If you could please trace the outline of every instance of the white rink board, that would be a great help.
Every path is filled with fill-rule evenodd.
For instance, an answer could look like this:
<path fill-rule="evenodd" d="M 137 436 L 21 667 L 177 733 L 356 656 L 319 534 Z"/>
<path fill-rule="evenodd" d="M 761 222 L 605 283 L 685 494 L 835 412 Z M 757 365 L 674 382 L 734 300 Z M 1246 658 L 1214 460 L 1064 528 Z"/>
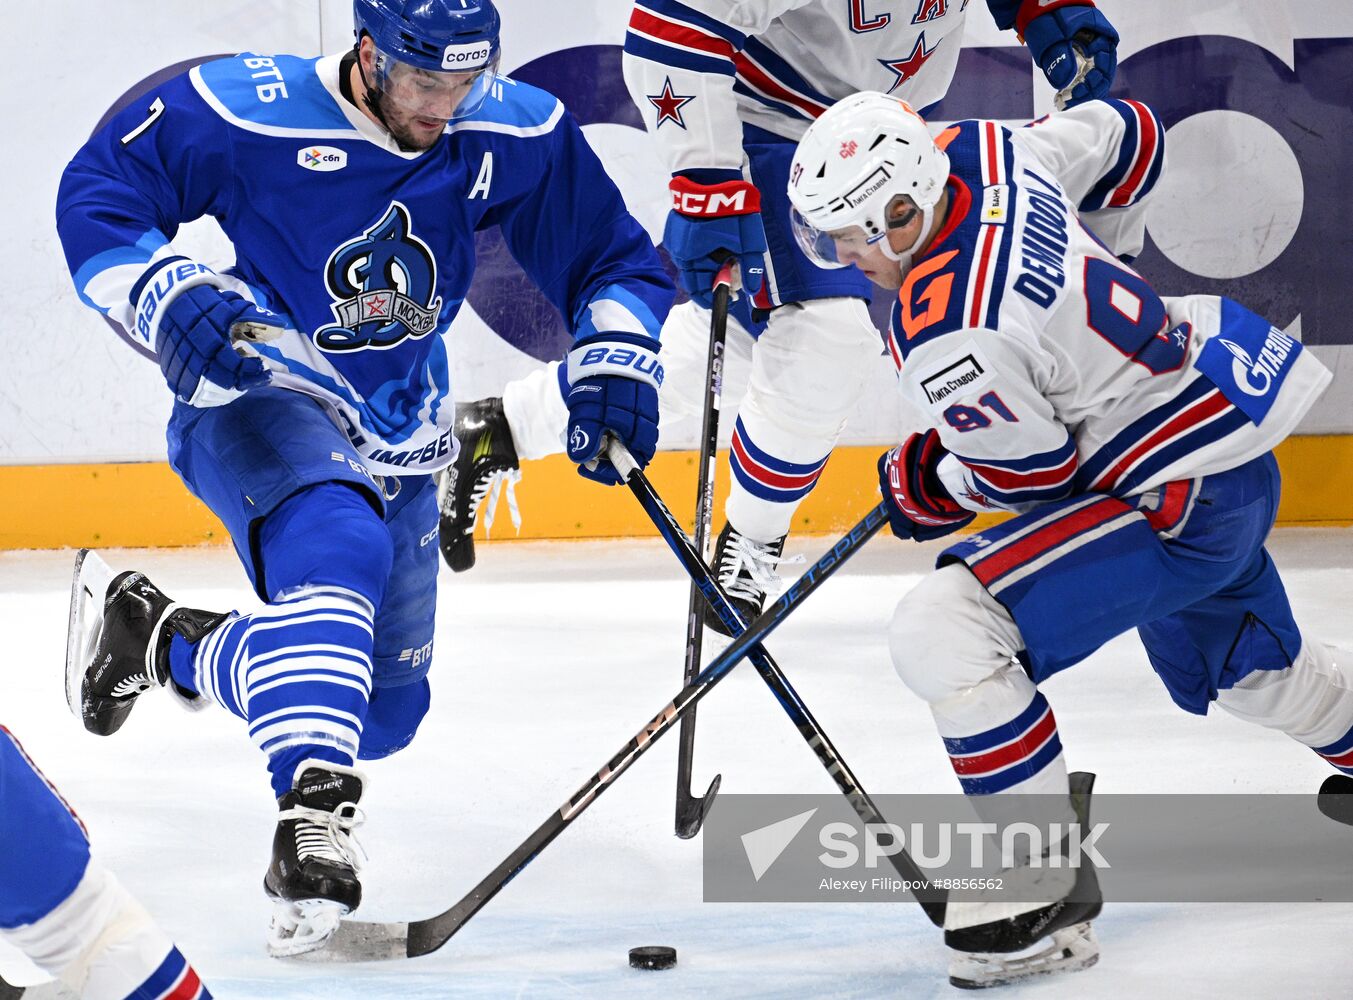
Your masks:
<path fill-rule="evenodd" d="M 0 206 L 14 236 L 0 249 L 4 318 L 0 326 L 0 465 L 163 459 L 168 397 L 155 366 L 133 353 L 73 293 L 53 224 L 56 189 L 64 164 L 117 97 L 151 73 L 181 61 L 243 50 L 309 53 L 345 48 L 351 37 L 351 5 L 345 0 L 221 0 L 215 3 L 169 5 L 141 0 L 99 6 L 88 0 L 51 0 L 42 4 L 14 4 L 5 24 L 24 42 L 13 53 L 13 86 L 1 107 L 8 156 Z M 1244 113 L 1202 109 L 1170 128 L 1172 164 L 1152 213 L 1151 234 L 1173 265 L 1202 279 L 1238 279 L 1274 264 L 1292 273 L 1325 265 L 1318 257 L 1298 262 L 1287 245 L 1298 228 L 1335 260 L 1352 259 L 1353 205 L 1345 196 L 1314 205 L 1300 179 L 1321 165 L 1301 164 L 1276 126 Z M 1303 82 L 1334 72 L 1307 58 L 1295 39 L 1353 39 L 1353 5 L 1344 0 L 1284 0 L 1262 5 L 1200 0 L 1183 8 L 1172 0 L 1101 0 L 1124 39 L 1119 53 L 1133 80 L 1151 80 L 1130 61 L 1192 36 L 1224 36 L 1268 53 Z M 622 44 L 629 3 L 624 0 L 560 3 L 547 0 L 504 0 L 504 67 L 507 72 L 564 49 Z M 597 122 L 584 127 L 649 234 L 659 238 L 666 202 L 665 181 L 646 135 L 631 125 Z M 455 327 L 458 398 L 482 397 L 540 363 L 488 327 L 468 304 Z M 1322 332 L 1317 352 L 1336 369 L 1336 384 L 1302 428 L 1306 432 L 1353 432 L 1353 329 Z M 882 361 L 842 440 L 848 444 L 893 441 L 898 418 L 890 368 Z M 177 243 L 213 263 L 228 264 L 232 254 L 213 223 L 185 228 Z M 970 0 L 967 46 L 1011 46 L 1014 36 L 996 31 L 980 0 Z M 1336 276 L 1311 296 L 1352 295 L 1353 283 Z M 666 446 L 693 445 L 695 428 L 674 427 L 663 436 Z M 1033 83 L 1032 114 L 1049 111 L 1050 94 L 1040 78 Z M 1348 106 L 1331 102 L 1331 119 L 1301 127 L 1341 126 Z M 1220 178 L 1210 167 L 1219 149 L 1237 160 Z M 1337 320 L 1353 312 L 1321 303 Z M 1353 130 L 1339 141 L 1353 153 Z M 1294 317 L 1306 306 L 1287 302 Z"/>

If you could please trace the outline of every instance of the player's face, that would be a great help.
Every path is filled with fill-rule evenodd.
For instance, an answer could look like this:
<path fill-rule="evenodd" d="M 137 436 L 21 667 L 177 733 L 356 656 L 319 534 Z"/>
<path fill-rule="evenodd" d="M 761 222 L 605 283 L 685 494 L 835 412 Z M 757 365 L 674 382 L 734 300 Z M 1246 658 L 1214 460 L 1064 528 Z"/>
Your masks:
<path fill-rule="evenodd" d="M 844 263 L 853 264 L 873 283 L 886 289 L 895 290 L 900 289 L 902 282 L 902 275 L 897 261 L 888 257 L 884 252 L 878 242 L 868 244 L 863 240 L 861 232 L 861 238 L 836 241 L 838 258 Z"/>
<path fill-rule="evenodd" d="M 393 119 L 397 114 L 403 125 L 416 136 L 429 137 L 434 142 L 463 101 L 468 97 L 480 76 L 479 72 L 459 73 L 441 73 L 397 63 L 389 75 L 383 96 L 387 117 Z"/>
<path fill-rule="evenodd" d="M 889 290 L 900 289 L 909 270 L 912 255 L 920 250 L 924 215 L 909 198 L 901 197 L 888 208 L 889 227 L 882 238 L 876 238 L 871 242 L 864 241 L 862 231 L 858 239 L 836 242 L 837 251 L 842 260 L 856 265 L 872 283 Z M 885 239 L 891 254 L 884 251 L 883 244 Z"/>
<path fill-rule="evenodd" d="M 858 225 L 827 231 L 818 230 L 795 208 L 791 214 L 792 228 L 797 242 L 808 258 L 823 268 L 836 268 L 854 265 L 872 282 L 881 287 L 894 290 L 900 288 L 909 262 L 908 254 L 916 248 L 924 221 L 922 214 L 909 197 L 899 194 L 889 205 L 886 211 L 888 226 L 885 232 L 868 233 Z"/>
<path fill-rule="evenodd" d="M 435 72 L 379 55 L 369 37 L 363 37 L 360 53 L 364 80 L 371 81 L 379 95 L 380 109 L 384 125 L 401 147 L 411 150 L 427 149 L 436 143 L 448 123 L 471 95 L 481 95 L 487 74 L 492 75 L 492 69 L 468 72 Z"/>

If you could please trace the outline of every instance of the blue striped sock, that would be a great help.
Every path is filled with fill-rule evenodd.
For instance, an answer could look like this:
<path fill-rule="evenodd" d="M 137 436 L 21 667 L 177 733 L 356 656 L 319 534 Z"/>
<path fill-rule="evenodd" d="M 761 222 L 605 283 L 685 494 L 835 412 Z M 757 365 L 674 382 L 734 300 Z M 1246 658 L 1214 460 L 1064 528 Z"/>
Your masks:
<path fill-rule="evenodd" d="M 373 607 L 360 595 L 333 587 L 303 587 L 287 593 L 255 614 L 232 618 L 198 644 L 193 658 L 194 688 L 248 723 L 251 738 L 268 757 L 273 789 L 279 797 L 291 788 L 295 765 L 312 758 L 349 766 L 355 761 L 372 684 Z"/>

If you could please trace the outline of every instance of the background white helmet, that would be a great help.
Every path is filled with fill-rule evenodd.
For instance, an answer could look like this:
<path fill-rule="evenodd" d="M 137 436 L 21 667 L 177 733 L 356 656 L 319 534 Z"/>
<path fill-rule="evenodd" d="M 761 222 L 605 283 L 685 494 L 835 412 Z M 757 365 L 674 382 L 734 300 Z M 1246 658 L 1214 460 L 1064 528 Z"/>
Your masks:
<path fill-rule="evenodd" d="M 935 206 L 941 198 L 950 169 L 947 155 L 936 146 L 924 121 L 902 100 L 866 90 L 835 103 L 812 124 L 797 145 L 788 187 L 795 238 L 808 257 L 823 267 L 844 267 L 840 252 L 877 243 L 887 256 L 905 265 L 929 230 Z M 892 250 L 885 237 L 890 226 L 889 210 L 902 195 L 908 196 L 922 212 L 923 226 L 915 244 L 900 253 Z"/>

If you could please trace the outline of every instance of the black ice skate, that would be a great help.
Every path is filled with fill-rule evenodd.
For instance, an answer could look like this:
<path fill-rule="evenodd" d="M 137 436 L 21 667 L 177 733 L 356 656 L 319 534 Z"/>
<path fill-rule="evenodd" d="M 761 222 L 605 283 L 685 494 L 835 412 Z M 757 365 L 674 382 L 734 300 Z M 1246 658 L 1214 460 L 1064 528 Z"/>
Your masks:
<path fill-rule="evenodd" d="M 1103 899 L 1094 865 L 1082 857 L 1079 868 L 1051 867 L 1016 869 L 1008 873 L 1010 880 L 1023 880 L 1027 886 L 1036 888 L 1041 878 L 1054 885 L 1061 879 L 1061 897 L 1046 905 L 1005 901 L 969 902 L 949 901 L 946 916 L 945 944 L 951 949 L 950 984 L 963 989 L 979 989 L 1004 985 L 1041 975 L 1085 969 L 1099 961 L 1099 947 L 1089 923 L 1101 912 Z M 1076 771 L 1069 776 L 1072 804 L 1083 830 L 1089 830 L 1089 800 L 1095 775 Z M 1068 891 L 1065 880 L 1073 871 L 1075 877 Z M 1056 849 L 1065 850 L 1065 841 Z"/>
<path fill-rule="evenodd" d="M 438 477 L 439 510 L 439 545 L 445 561 L 454 572 L 463 572 L 475 566 L 475 555 L 473 534 L 479 509 L 486 496 L 491 496 L 486 514 L 486 526 L 491 527 L 500 484 L 505 483 L 509 508 L 514 524 L 521 528 L 513 486 L 520 478 L 519 463 L 500 398 L 490 398 L 456 406 L 454 432 L 460 447 L 456 461 Z"/>
<path fill-rule="evenodd" d="M 784 560 L 781 555 L 787 535 L 770 542 L 758 542 L 747 537 L 726 523 L 717 539 L 712 567 L 734 608 L 746 624 L 750 624 L 762 612 L 768 593 L 780 584 L 775 568 Z M 722 635 L 732 635 L 712 609 L 706 608 L 706 625 Z"/>
<path fill-rule="evenodd" d="M 168 653 L 175 633 L 194 643 L 218 626 L 228 615 L 177 606 L 140 572 L 125 572 L 113 577 L 106 563 L 91 549 L 77 553 L 71 600 L 66 665 L 66 689 L 68 705 L 87 730 L 98 735 L 111 735 L 122 726 L 140 694 L 155 687 L 168 687 L 187 708 L 202 708 L 208 701 L 172 683 Z"/>
<path fill-rule="evenodd" d="M 352 831 L 364 821 L 358 805 L 364 788 L 364 776 L 352 768 L 317 760 L 307 760 L 298 765 L 292 789 L 279 800 L 279 820 L 274 837 L 272 860 L 264 880 L 265 891 L 275 902 L 268 943 L 269 953 L 278 958 L 297 955 L 320 948 L 338 928 L 340 919 L 360 906 L 362 891 L 358 875 L 360 850 Z"/>

